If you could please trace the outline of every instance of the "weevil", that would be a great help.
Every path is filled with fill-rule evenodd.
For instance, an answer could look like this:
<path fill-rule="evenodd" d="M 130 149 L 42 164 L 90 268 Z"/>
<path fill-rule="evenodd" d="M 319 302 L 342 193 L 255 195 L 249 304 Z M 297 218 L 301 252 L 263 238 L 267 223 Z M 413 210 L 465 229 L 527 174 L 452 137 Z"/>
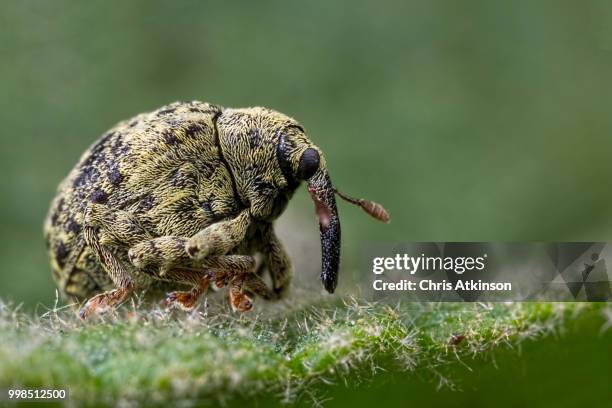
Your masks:
<path fill-rule="evenodd" d="M 235 109 L 194 101 L 177 102 L 119 123 L 93 144 L 59 186 L 46 218 L 44 229 L 55 281 L 65 297 L 86 300 L 79 313 L 82 318 L 111 309 L 123 302 L 134 290 L 162 283 L 167 286 L 189 286 L 189 290 L 174 290 L 165 296 L 166 305 L 192 310 L 209 288 L 228 287 L 230 305 L 237 311 L 250 311 L 255 295 L 270 300 L 283 297 L 287 292 L 293 273 L 291 262 L 274 229 L 274 221 L 282 214 L 300 183 L 306 182 L 319 218 L 322 255 L 321 281 L 330 294 L 336 289 L 340 259 L 340 224 L 335 198 L 337 191 L 330 180 L 324 155 L 307 137 L 303 127 L 295 120 L 276 111 L 260 107 Z M 388 221 L 388 215 L 381 205 L 341 195 L 382 221 Z M 271 288 L 263 278 L 265 271 L 270 274 Z M 254 256 L 261 253 L 261 264 L 257 267 Z"/>

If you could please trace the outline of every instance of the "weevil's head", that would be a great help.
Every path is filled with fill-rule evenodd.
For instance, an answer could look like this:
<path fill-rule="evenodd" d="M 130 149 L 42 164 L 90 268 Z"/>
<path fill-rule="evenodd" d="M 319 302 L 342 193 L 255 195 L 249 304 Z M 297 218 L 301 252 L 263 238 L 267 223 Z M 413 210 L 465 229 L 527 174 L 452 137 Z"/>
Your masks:
<path fill-rule="evenodd" d="M 333 293 L 337 285 L 340 256 L 341 228 L 334 192 L 334 188 L 327 170 L 325 159 L 320 149 L 309 141 L 304 134 L 304 130 L 299 125 L 294 127 L 292 132 L 280 133 L 276 148 L 276 159 L 285 179 L 292 183 L 299 183 L 303 181 L 307 183 L 307 189 L 315 205 L 315 211 L 319 221 L 320 236 L 322 253 L 322 264 L 321 279 L 324 287 L 329 293 Z"/>
<path fill-rule="evenodd" d="M 253 218 L 271 221 L 276 218 L 285 207 L 288 200 L 301 182 L 305 182 L 309 193 L 314 202 L 319 221 L 322 252 L 322 266 L 321 277 L 323 285 L 328 292 L 333 293 L 337 285 L 340 256 L 340 242 L 341 238 L 340 223 L 332 183 L 327 170 L 324 156 L 320 149 L 307 138 L 304 130 L 295 120 L 277 112 L 263 108 L 249 108 L 245 109 L 225 109 L 217 120 L 217 127 L 223 159 L 227 162 L 235 180 L 237 192 L 244 204 L 250 207 Z"/>
<path fill-rule="evenodd" d="M 296 188 L 304 181 L 307 185 L 307 189 L 315 205 L 315 210 L 319 221 L 322 252 L 322 266 L 321 277 L 323 285 L 328 292 L 333 293 L 337 285 L 340 256 L 340 244 L 341 234 L 335 194 L 347 201 L 360 207 L 371 216 L 383 222 L 389 222 L 389 216 L 385 209 L 378 203 L 351 197 L 334 188 L 328 173 L 324 156 L 320 149 L 308 139 L 303 128 L 293 119 L 275 111 L 263 108 L 249 108 L 245 109 L 225 109 L 219 116 L 216 123 L 222 158 L 228 165 L 233 177 L 237 194 L 244 205 L 249 207 L 253 218 L 270 222 L 277 218 L 284 209 Z"/>

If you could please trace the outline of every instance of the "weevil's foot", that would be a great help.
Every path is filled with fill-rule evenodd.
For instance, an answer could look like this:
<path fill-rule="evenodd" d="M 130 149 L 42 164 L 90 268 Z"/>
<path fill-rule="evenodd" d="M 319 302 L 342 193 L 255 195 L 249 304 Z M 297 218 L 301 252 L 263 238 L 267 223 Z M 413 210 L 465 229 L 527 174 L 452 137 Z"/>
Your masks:
<path fill-rule="evenodd" d="M 229 290 L 229 298 L 232 309 L 235 312 L 247 312 L 251 310 L 253 306 L 253 302 L 251 298 L 240 289 L 242 288 L 232 285 Z"/>
<path fill-rule="evenodd" d="M 167 294 L 164 302 L 167 307 L 176 307 L 180 309 L 188 312 L 193 310 L 198 304 L 202 293 L 194 293 L 194 291 L 175 291 Z"/>
<path fill-rule="evenodd" d="M 211 287 L 216 291 L 228 285 L 229 281 L 229 274 L 227 273 L 222 272 L 218 271 L 219 272 L 215 272 L 213 277 L 212 278 L 211 283 Z"/>
<path fill-rule="evenodd" d="M 92 314 L 95 313 L 103 313 L 112 309 L 124 301 L 131 291 L 131 287 L 124 288 L 120 288 L 99 294 L 89 299 L 79 312 L 79 317 L 84 320 Z"/>
<path fill-rule="evenodd" d="M 208 289 L 210 281 L 210 275 L 207 274 L 201 278 L 198 284 L 190 291 L 175 291 L 167 294 L 164 303 L 169 307 L 177 307 L 185 311 L 192 311 L 198 304 L 201 297 Z"/>

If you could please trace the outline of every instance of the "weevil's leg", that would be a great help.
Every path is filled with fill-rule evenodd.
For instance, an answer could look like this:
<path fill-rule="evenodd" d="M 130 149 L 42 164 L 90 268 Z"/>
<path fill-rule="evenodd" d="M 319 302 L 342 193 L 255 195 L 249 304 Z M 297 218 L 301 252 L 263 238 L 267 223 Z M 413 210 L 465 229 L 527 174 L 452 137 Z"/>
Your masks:
<path fill-rule="evenodd" d="M 264 260 L 270 273 L 272 281 L 273 290 L 277 297 L 282 297 L 286 294 L 293 276 L 293 270 L 290 259 L 281 242 L 275 233 L 272 224 L 269 224 L 263 232 L 263 237 L 260 249 L 264 256 Z"/>
<path fill-rule="evenodd" d="M 274 293 L 270 290 L 262 279 L 251 271 L 250 273 L 240 273 L 236 274 L 230 279 L 229 286 L 229 296 L 230 304 L 234 311 L 245 312 L 251 310 L 253 305 L 253 298 L 256 294 L 268 300 L 274 298 Z"/>
<path fill-rule="evenodd" d="M 231 307 L 233 311 L 246 312 L 251 310 L 253 306 L 253 302 L 252 297 L 248 296 L 243 289 L 244 283 L 244 279 L 235 279 L 232 283 L 229 289 L 229 298 Z"/>
<path fill-rule="evenodd" d="M 150 266 L 159 267 L 163 273 L 174 266 L 185 264 L 190 258 L 201 260 L 208 257 L 226 254 L 243 240 L 251 220 L 249 210 L 244 210 L 237 217 L 210 225 L 188 239 L 176 236 L 164 236 L 141 242 L 131 247 L 128 253 L 131 262 L 137 267 L 142 269 Z"/>
<path fill-rule="evenodd" d="M 166 295 L 166 305 L 175 305 L 184 310 L 192 310 L 201 296 L 207 291 L 210 282 L 215 289 L 230 285 L 230 302 L 235 310 L 245 311 L 250 310 L 252 303 L 252 296 L 257 295 L 267 299 L 274 298 L 273 294 L 262 279 L 254 273 L 255 262 L 252 256 L 232 255 L 226 255 L 210 257 L 198 262 L 188 257 L 184 249 L 185 238 L 166 236 L 147 241 L 131 248 L 129 252 L 130 258 L 134 264 L 142 268 L 151 268 L 157 272 L 154 277 L 168 281 L 193 285 L 192 291 L 175 291 Z"/>
<path fill-rule="evenodd" d="M 227 255 L 223 256 L 213 257 L 205 260 L 206 266 L 211 268 L 214 272 L 214 278 L 213 283 L 217 288 L 229 286 L 229 299 L 233 310 L 244 312 L 250 310 L 253 304 L 253 296 L 258 295 L 266 299 L 272 298 L 273 294 L 262 279 L 255 272 L 255 262 L 253 257 L 244 255 Z"/>
<path fill-rule="evenodd" d="M 255 263 L 253 257 L 242 255 L 229 255 L 208 258 L 198 266 L 194 265 L 174 267 L 168 270 L 163 277 L 164 280 L 194 285 L 191 291 L 176 291 L 167 294 L 165 302 L 169 306 L 173 305 L 185 310 L 193 310 L 202 294 L 206 292 L 210 283 L 217 288 L 229 286 L 229 297 L 232 308 L 236 311 L 247 311 L 251 309 L 253 303 L 252 298 L 256 295 L 269 299 L 272 295 L 265 282 L 254 273 Z"/>
<path fill-rule="evenodd" d="M 185 250 L 185 246 L 187 242 L 187 238 L 176 236 L 164 236 L 141 242 L 131 247 L 128 252 L 128 256 L 131 262 L 139 269 L 152 268 L 158 269 L 161 277 L 168 271 L 175 266 L 187 265 L 193 262 Z"/>
<path fill-rule="evenodd" d="M 226 286 L 238 275 L 249 274 L 253 274 L 255 266 L 255 261 L 252 256 L 244 255 L 225 255 L 207 258 L 203 262 L 206 268 L 210 268 L 213 272 L 214 277 L 212 282 L 215 288 L 218 289 Z"/>
<path fill-rule="evenodd" d="M 185 248 L 190 257 L 201 260 L 209 256 L 225 255 L 235 247 L 243 240 L 252 221 L 250 210 L 245 209 L 234 218 L 227 220 L 218 222 L 207 227 L 190 238 L 186 244 Z"/>
<path fill-rule="evenodd" d="M 103 312 L 122 302 L 127 297 L 134 287 L 132 279 L 122 264 L 107 247 L 113 245 L 126 245 L 146 239 L 149 235 L 134 214 L 124 211 L 111 209 L 103 204 L 89 203 L 85 212 L 83 233 L 86 244 L 92 249 L 118 289 L 96 295 L 86 302 L 79 314 L 81 318 L 85 318 L 94 312 Z"/>
<path fill-rule="evenodd" d="M 212 274 L 206 272 L 185 268 L 173 268 L 166 273 L 165 278 L 173 281 L 194 285 L 190 291 L 174 291 L 167 294 L 165 300 L 166 306 L 175 306 L 186 311 L 191 311 L 196 307 L 202 295 L 207 292 Z"/>
<path fill-rule="evenodd" d="M 121 263 L 114 254 L 101 244 L 97 235 L 94 227 L 88 226 L 84 226 L 83 231 L 85 242 L 94 252 L 117 288 L 97 295 L 89 299 L 79 312 L 79 316 L 84 319 L 94 312 L 104 312 L 123 302 L 132 291 L 134 287 L 134 283 L 131 277 Z"/>
<path fill-rule="evenodd" d="M 243 284 L 243 288 L 245 292 L 250 295 L 257 295 L 267 300 L 270 300 L 275 298 L 274 292 L 270 290 L 265 281 L 260 277 L 255 274 L 246 274 Z"/>

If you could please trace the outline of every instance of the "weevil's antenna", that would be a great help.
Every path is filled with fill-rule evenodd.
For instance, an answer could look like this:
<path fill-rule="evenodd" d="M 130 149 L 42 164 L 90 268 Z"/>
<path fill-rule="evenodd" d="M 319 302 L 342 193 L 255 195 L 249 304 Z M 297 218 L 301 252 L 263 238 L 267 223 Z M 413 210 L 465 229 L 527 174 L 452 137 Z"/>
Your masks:
<path fill-rule="evenodd" d="M 341 192 L 334 188 L 334 192 L 344 200 L 360 207 L 369 215 L 376 219 L 385 223 L 389 223 L 390 217 L 388 213 L 381 204 L 375 202 L 362 199 L 353 198 Z"/>

